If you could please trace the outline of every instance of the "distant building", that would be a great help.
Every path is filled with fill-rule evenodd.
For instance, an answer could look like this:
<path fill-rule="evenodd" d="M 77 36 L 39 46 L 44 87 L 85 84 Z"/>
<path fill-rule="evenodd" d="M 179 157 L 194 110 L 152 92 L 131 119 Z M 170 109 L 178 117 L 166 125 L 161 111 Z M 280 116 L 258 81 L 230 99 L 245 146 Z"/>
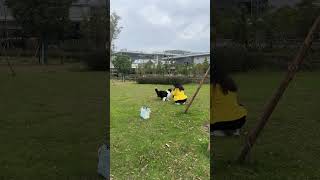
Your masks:
<path fill-rule="evenodd" d="M 210 65 L 210 54 L 209 52 L 205 53 L 192 53 L 185 51 L 175 51 L 177 50 L 171 51 L 157 52 L 151 53 L 135 51 L 131 51 L 123 50 L 121 51 L 116 52 L 112 55 L 114 56 L 118 54 L 130 56 L 129 57 L 132 63 L 132 68 L 135 69 L 142 65 L 147 64 L 145 63 L 151 62 L 155 65 L 153 66 L 156 67 L 158 63 L 165 64 L 196 64 L 201 64 L 205 62 L 206 59 Z M 181 52 L 185 52 L 183 53 L 177 54 L 173 54 L 174 51 L 174 53 Z"/>
<path fill-rule="evenodd" d="M 186 64 L 190 65 L 197 64 L 201 64 L 205 62 L 207 60 L 210 65 L 210 53 L 208 52 L 206 53 L 191 53 L 183 55 L 173 56 L 174 57 L 163 58 L 162 60 L 166 61 L 170 61 L 176 64 Z"/>
<path fill-rule="evenodd" d="M 178 50 L 165 50 L 164 53 L 166 53 L 180 55 L 191 53 L 190 51 Z"/>
<path fill-rule="evenodd" d="M 150 59 L 136 59 L 138 60 L 134 60 L 132 63 L 132 68 L 135 69 L 139 68 L 139 66 L 146 64 L 149 62 L 152 62 L 153 64 L 157 64 L 156 60 Z"/>
<path fill-rule="evenodd" d="M 139 51 L 134 51 L 122 50 L 120 51 L 114 52 L 114 55 L 121 54 L 121 55 L 125 55 L 129 56 L 132 61 L 140 59 L 160 59 L 166 57 L 171 57 L 177 55 L 177 54 L 162 52 L 155 52 L 151 53 Z"/>
<path fill-rule="evenodd" d="M 136 59 L 138 60 L 134 60 L 132 63 L 132 68 L 135 69 L 139 68 L 139 66 L 141 66 L 145 65 L 145 64 L 150 62 L 153 63 L 154 67 L 157 67 L 158 63 L 161 63 L 162 65 L 165 64 L 172 64 L 172 62 L 163 60 L 149 59 Z"/>
<path fill-rule="evenodd" d="M 176 56 L 176 54 L 161 52 L 148 53 L 146 52 L 132 51 L 123 50 L 116 52 L 112 55 L 122 54 L 120 55 L 127 55 L 130 59 L 132 63 L 132 68 L 137 68 L 140 64 L 144 64 L 150 61 L 154 64 L 158 64 L 158 62 L 161 62 L 162 64 L 167 63 L 166 61 L 162 61 L 163 58 Z"/>

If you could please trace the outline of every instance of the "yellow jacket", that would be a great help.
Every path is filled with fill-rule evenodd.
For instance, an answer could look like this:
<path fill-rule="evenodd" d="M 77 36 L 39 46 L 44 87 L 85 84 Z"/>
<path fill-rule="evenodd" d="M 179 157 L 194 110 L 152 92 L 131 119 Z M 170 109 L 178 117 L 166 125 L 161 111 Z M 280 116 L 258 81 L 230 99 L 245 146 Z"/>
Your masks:
<path fill-rule="evenodd" d="M 182 89 L 182 92 L 179 88 L 175 88 L 172 93 L 174 100 L 174 101 L 183 100 L 187 99 L 187 97 L 184 92 Z"/>
<path fill-rule="evenodd" d="M 217 84 L 211 88 L 212 93 L 211 96 L 212 100 L 211 113 L 211 123 L 219 122 L 224 121 L 231 121 L 239 119 L 243 117 L 243 116 L 247 116 L 247 110 L 242 106 L 238 104 L 238 100 L 237 93 L 235 92 L 228 91 L 228 93 L 224 95 L 222 89 L 219 84 Z"/>

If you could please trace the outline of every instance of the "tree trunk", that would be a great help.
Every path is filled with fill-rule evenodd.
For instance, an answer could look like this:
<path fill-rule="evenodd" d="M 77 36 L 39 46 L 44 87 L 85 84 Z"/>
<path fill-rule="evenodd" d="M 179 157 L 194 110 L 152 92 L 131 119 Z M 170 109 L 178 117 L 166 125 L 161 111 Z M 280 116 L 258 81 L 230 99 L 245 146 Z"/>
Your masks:
<path fill-rule="evenodd" d="M 43 33 L 42 37 L 41 38 L 41 48 L 40 59 L 39 57 L 40 64 L 47 64 L 48 60 L 47 62 L 48 56 L 48 37 L 46 33 Z"/>
<path fill-rule="evenodd" d="M 44 46 L 44 42 L 42 38 L 41 43 L 41 51 L 40 62 L 43 66 L 44 62 L 44 55 L 45 57 L 44 53 L 44 48 L 45 50 Z"/>
<path fill-rule="evenodd" d="M 44 60 L 44 64 L 48 64 L 48 37 L 46 34 L 44 37 L 44 58 L 43 56 Z"/>
<path fill-rule="evenodd" d="M 37 52 L 38 50 L 37 54 L 38 58 L 38 62 L 41 66 L 42 62 L 41 64 L 42 50 L 42 42 L 41 38 L 37 41 L 39 41 L 38 44 L 38 49 Z"/>

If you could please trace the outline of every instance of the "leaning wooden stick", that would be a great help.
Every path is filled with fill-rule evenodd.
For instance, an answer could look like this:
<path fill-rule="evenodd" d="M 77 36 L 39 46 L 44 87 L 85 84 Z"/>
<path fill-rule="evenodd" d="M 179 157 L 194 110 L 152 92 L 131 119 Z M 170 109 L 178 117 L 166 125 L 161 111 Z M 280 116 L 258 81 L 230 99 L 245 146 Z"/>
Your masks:
<path fill-rule="evenodd" d="M 238 158 L 238 162 L 243 163 L 241 162 L 245 161 L 251 149 L 260 133 L 266 124 L 268 120 L 276 106 L 290 82 L 294 77 L 296 73 L 299 69 L 299 67 L 302 63 L 312 43 L 314 37 L 314 33 L 316 32 L 320 25 L 320 17 L 319 15 L 310 30 L 306 38 L 297 55 L 293 61 L 291 65 L 289 65 L 288 71 L 279 87 L 267 105 L 257 124 L 256 125 L 249 134 Z"/>
<path fill-rule="evenodd" d="M 198 87 L 195 93 L 191 99 L 192 100 L 188 103 L 184 113 L 187 113 L 188 110 L 192 104 L 200 89 L 204 81 L 208 75 L 210 70 L 210 65 L 206 72 L 203 78 L 200 82 Z"/>

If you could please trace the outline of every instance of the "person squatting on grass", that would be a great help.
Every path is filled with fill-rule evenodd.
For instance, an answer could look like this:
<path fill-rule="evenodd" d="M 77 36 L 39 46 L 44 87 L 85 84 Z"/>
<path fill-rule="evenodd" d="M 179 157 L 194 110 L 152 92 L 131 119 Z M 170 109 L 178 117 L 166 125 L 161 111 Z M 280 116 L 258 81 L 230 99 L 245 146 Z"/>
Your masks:
<path fill-rule="evenodd" d="M 240 135 L 240 130 L 246 122 L 247 111 L 243 105 L 239 104 L 238 99 L 237 93 L 238 89 L 236 84 L 231 77 L 227 75 L 226 71 L 219 69 L 218 70 L 219 66 L 215 66 L 212 76 L 213 80 L 212 81 L 212 97 L 213 99 L 212 104 L 212 108 L 211 112 L 212 114 L 212 118 L 210 121 L 210 134 L 214 136 L 236 135 Z"/>
<path fill-rule="evenodd" d="M 177 83 L 178 84 L 174 84 L 174 88 L 171 94 L 173 97 L 173 99 L 177 105 L 185 104 L 187 100 L 187 97 L 184 92 L 184 88 L 181 84 Z"/>

